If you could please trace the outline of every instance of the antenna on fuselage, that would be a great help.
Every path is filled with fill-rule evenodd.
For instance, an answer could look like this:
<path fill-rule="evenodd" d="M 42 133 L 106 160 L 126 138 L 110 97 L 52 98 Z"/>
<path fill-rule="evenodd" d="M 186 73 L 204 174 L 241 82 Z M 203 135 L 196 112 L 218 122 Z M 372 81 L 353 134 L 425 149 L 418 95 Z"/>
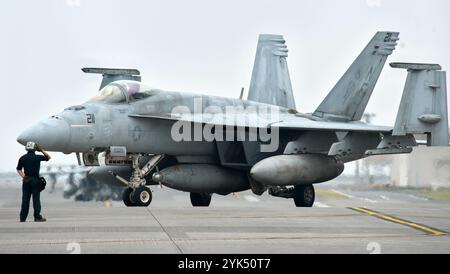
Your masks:
<path fill-rule="evenodd" d="M 242 100 L 243 99 L 244 91 L 244 86 L 243 88 L 242 86 L 240 95 L 239 99 Z"/>

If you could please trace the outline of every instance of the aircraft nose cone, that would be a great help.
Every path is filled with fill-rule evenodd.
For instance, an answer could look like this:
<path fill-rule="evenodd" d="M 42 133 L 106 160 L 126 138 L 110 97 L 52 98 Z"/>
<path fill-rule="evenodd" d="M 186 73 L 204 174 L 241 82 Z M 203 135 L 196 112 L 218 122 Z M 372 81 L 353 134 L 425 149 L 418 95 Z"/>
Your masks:
<path fill-rule="evenodd" d="M 31 141 L 36 143 L 43 147 L 45 150 L 54 151 L 60 151 L 64 152 L 69 142 L 70 138 L 70 128 L 67 122 L 61 119 L 54 118 L 50 118 L 42 121 L 25 130 L 18 136 L 17 141 L 21 144 L 25 146 L 27 142 Z"/>

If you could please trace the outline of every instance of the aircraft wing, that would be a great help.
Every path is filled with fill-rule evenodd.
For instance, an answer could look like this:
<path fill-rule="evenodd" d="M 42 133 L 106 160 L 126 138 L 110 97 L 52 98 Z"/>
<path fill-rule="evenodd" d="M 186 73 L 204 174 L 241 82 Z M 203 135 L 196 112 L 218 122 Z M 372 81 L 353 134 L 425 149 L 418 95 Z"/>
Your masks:
<path fill-rule="evenodd" d="M 296 130 L 306 130 L 329 131 L 343 131 L 366 132 L 373 132 L 388 133 L 392 132 L 393 127 L 379 126 L 369 125 L 361 123 L 362 124 L 354 123 L 350 123 L 352 122 L 347 123 L 316 121 L 312 121 L 308 123 L 285 122 L 281 122 L 271 125 L 271 128 L 287 129 Z"/>
<path fill-rule="evenodd" d="M 367 132 L 373 132 L 388 133 L 392 132 L 392 127 L 370 125 L 357 121 L 346 122 L 316 121 L 303 117 L 299 117 L 293 114 L 283 114 L 276 118 L 276 119 L 264 118 L 256 114 L 251 114 L 241 115 L 237 114 L 233 115 L 217 114 L 170 114 L 166 113 L 164 114 L 129 114 L 130 117 L 146 119 L 156 119 L 174 121 L 178 121 L 190 123 L 198 123 L 223 126 L 250 127 L 251 128 L 275 128 L 287 130 L 307 130 L 330 131 L 344 131 Z"/>
<path fill-rule="evenodd" d="M 392 132 L 393 128 L 392 127 L 371 125 L 358 121 L 343 122 L 331 121 L 326 121 L 314 120 L 306 118 L 293 115 L 287 115 L 279 122 L 271 124 L 271 128 L 275 128 L 293 130 L 307 130 L 330 131 L 344 131 L 367 132 L 373 132 L 388 133 Z"/>
<path fill-rule="evenodd" d="M 217 113 L 218 114 L 211 114 L 201 113 L 197 114 L 185 113 L 174 114 L 166 113 L 161 114 L 129 114 L 130 117 L 138 118 L 157 119 L 164 120 L 177 121 L 189 123 L 198 123 L 221 126 L 240 127 L 265 128 L 270 127 L 270 124 L 274 122 L 279 122 L 280 120 L 265 119 L 260 116 L 256 114 L 249 114 L 245 115 L 235 114 L 233 115 Z"/>

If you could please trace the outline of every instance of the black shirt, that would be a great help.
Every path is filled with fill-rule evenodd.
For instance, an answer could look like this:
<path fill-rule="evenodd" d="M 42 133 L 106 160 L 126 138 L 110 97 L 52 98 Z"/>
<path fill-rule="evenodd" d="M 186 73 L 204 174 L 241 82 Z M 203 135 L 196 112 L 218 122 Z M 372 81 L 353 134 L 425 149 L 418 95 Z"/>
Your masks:
<path fill-rule="evenodd" d="M 20 158 L 17 166 L 17 170 L 21 170 L 24 169 L 25 176 L 38 178 L 39 177 L 40 166 L 40 162 L 43 161 L 47 161 L 49 160 L 46 156 L 42 155 L 37 155 L 33 152 L 28 152 L 28 153 L 24 155 Z"/>

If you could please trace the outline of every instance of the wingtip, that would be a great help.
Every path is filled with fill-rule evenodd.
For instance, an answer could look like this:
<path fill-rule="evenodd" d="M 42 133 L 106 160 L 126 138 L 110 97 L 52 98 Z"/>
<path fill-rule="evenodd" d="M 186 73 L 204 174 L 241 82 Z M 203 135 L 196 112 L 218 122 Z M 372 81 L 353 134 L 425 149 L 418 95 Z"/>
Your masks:
<path fill-rule="evenodd" d="M 442 70 L 442 69 L 441 65 L 437 64 L 429 63 L 413 63 L 397 62 L 393 62 L 389 64 L 392 68 L 396 68 L 414 70 Z"/>

